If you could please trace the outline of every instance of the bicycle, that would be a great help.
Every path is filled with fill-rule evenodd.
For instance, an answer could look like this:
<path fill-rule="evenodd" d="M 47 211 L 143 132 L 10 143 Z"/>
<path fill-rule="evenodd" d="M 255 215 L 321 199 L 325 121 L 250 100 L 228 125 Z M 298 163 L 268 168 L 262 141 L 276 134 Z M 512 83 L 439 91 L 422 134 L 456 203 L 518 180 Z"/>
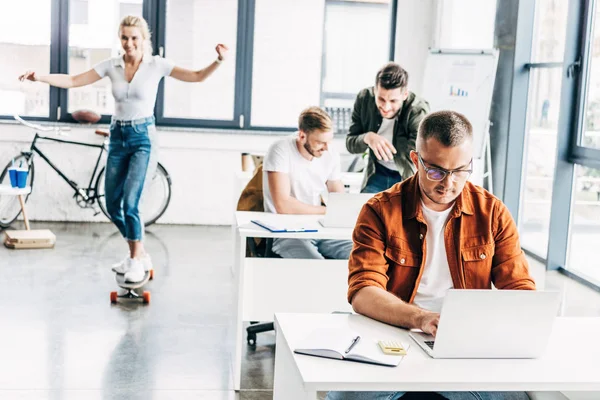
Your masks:
<path fill-rule="evenodd" d="M 51 132 L 57 135 L 67 136 L 69 128 L 59 127 L 46 127 L 28 122 L 17 116 L 13 116 L 18 122 L 37 131 L 28 151 L 23 151 L 12 160 L 4 169 L 0 175 L 0 184 L 10 184 L 8 170 L 13 164 L 17 166 L 26 166 L 29 171 L 27 185 L 31 187 L 31 193 L 25 197 L 25 203 L 33 192 L 35 172 L 34 154 L 39 155 L 74 191 L 74 198 L 79 207 L 92 209 L 95 215 L 99 215 L 98 206 L 103 214 L 110 220 L 104 199 L 104 182 L 105 166 L 100 167 L 103 154 L 108 151 L 109 132 L 102 130 L 96 130 L 95 133 L 105 138 L 102 144 L 87 143 L 62 139 L 40 135 L 38 132 Z M 71 179 L 56 166 L 51 161 L 36 144 L 40 140 L 89 147 L 99 149 L 99 153 L 87 187 L 83 187 Z M 163 164 L 157 163 L 156 171 L 150 182 L 144 189 L 144 195 L 139 207 L 145 227 L 155 223 L 165 212 L 170 202 L 171 196 L 171 179 Z M 21 212 L 21 207 L 15 196 L 0 196 L 0 227 L 7 228 L 17 219 Z"/>

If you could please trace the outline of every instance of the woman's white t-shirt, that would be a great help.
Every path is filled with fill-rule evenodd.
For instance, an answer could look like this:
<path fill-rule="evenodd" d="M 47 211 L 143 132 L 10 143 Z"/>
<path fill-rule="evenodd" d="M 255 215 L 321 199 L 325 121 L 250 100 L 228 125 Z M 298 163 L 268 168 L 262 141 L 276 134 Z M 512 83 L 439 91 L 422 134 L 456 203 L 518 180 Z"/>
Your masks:
<path fill-rule="evenodd" d="M 126 121 L 149 117 L 154 114 L 154 110 L 159 82 L 164 77 L 170 75 L 174 65 L 171 61 L 157 55 L 153 56 L 144 55 L 142 61 L 131 82 L 127 82 L 125 78 L 125 67 L 123 57 L 119 57 L 108 59 L 94 66 L 94 69 L 101 78 L 108 76 L 112 83 L 112 91 L 115 101 L 115 111 L 112 119 Z"/>

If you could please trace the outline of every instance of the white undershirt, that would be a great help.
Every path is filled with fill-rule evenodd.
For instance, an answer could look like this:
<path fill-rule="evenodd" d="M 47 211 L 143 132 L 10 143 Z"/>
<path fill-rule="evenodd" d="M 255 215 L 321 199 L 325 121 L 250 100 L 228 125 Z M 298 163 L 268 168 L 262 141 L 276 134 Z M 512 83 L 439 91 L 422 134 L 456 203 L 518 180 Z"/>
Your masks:
<path fill-rule="evenodd" d="M 421 308 L 440 313 L 443 300 L 448 290 L 453 288 L 453 283 L 451 278 L 444 239 L 444 230 L 449 215 L 453 208 L 440 212 L 429 209 L 422 203 L 423 215 L 427 224 L 426 245 L 426 259 L 423 273 L 414 300 L 414 304 Z"/>
<path fill-rule="evenodd" d="M 385 138 L 391 143 L 393 144 L 393 133 L 396 119 L 389 119 L 383 118 L 381 125 L 377 133 L 381 136 Z M 375 159 L 378 163 L 391 170 L 398 171 L 398 168 L 393 160 L 389 161 Z"/>

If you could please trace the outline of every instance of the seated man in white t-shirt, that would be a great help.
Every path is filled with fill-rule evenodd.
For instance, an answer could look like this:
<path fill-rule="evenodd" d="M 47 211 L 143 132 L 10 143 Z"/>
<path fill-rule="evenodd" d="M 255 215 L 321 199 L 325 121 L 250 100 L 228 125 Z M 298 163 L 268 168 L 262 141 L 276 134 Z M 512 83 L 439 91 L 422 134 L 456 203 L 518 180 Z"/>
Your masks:
<path fill-rule="evenodd" d="M 327 147 L 333 139 L 332 122 L 330 116 L 319 107 L 310 107 L 302 112 L 299 118 L 299 129 L 296 135 L 279 140 L 271 145 L 263 162 L 264 211 L 281 214 L 325 214 L 326 209 L 321 203 L 321 194 L 328 192 L 344 192 L 344 187 L 341 178 L 339 155 Z M 308 240 L 279 238 L 274 240 L 272 251 L 285 258 L 338 259 L 348 259 L 352 246 L 352 241 L 336 240 Z"/>

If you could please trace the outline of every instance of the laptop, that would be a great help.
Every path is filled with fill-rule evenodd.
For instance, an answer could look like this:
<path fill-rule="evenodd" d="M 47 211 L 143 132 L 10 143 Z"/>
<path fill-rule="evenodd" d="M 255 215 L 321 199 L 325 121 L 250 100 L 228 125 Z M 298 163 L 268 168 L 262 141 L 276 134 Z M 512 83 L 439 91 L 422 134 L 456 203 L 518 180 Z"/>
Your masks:
<path fill-rule="evenodd" d="M 536 358 L 542 355 L 546 348 L 559 307 L 560 299 L 559 292 L 514 290 L 461 290 L 451 289 L 444 299 L 436 337 L 422 332 L 411 331 L 409 335 L 427 354 L 434 358 Z"/>
<path fill-rule="evenodd" d="M 324 218 L 319 220 L 319 222 L 323 227 L 332 228 L 353 228 L 363 205 L 374 195 L 370 193 L 342 193 L 334 192 L 328 194 L 326 213 Z"/>

